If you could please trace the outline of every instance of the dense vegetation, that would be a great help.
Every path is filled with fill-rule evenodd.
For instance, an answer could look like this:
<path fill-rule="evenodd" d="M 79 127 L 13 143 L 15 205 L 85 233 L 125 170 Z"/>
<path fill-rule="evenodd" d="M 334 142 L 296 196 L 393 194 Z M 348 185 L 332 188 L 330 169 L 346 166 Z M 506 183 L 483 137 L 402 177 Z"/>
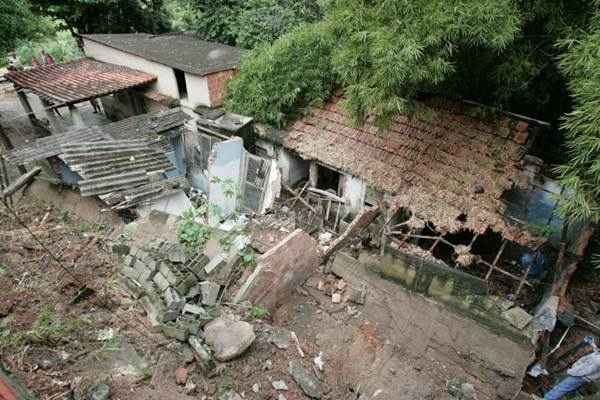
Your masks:
<path fill-rule="evenodd" d="M 18 47 L 20 57 L 26 60 L 42 48 L 51 49 L 58 60 L 78 56 L 73 43 L 60 30 L 75 32 L 126 32 L 143 31 L 159 33 L 170 30 L 193 30 L 205 38 L 252 49 L 245 57 L 238 77 L 231 83 L 227 107 L 262 121 L 282 126 L 313 103 L 323 101 L 340 88 L 345 94 L 345 105 L 358 124 L 372 114 L 383 125 L 395 114 L 412 110 L 414 98 L 429 94 L 472 99 L 550 121 L 566 139 L 566 151 L 561 151 L 562 135 L 556 143 L 547 135 L 545 144 L 567 161 L 558 171 L 564 183 L 574 195 L 562 204 L 562 211 L 574 218 L 589 217 L 600 220 L 600 160 L 600 130 L 599 126 L 600 58 L 596 49 L 600 43 L 600 26 L 597 15 L 599 0 L 216 0 L 39 0 L 31 4 L 24 0 L 0 0 L 0 53 Z"/>
<path fill-rule="evenodd" d="M 174 28 L 184 31 L 195 31 L 203 38 L 245 48 L 253 48 L 262 43 L 271 43 L 300 24 L 306 22 L 315 22 L 322 17 L 321 8 L 316 0 L 172 0 L 168 6 Z"/>

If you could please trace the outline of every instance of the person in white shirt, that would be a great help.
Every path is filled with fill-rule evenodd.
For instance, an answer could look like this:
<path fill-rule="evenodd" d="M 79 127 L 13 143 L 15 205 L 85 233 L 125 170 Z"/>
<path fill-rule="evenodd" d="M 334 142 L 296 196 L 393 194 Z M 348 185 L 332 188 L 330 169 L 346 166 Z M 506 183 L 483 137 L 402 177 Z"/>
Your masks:
<path fill-rule="evenodd" d="M 574 394 L 579 388 L 588 383 L 600 381 L 600 352 L 595 347 L 593 352 L 582 357 L 574 363 L 572 367 L 567 370 L 568 377 L 565 378 L 556 385 L 544 396 L 544 400 L 559 400 L 570 394 Z"/>

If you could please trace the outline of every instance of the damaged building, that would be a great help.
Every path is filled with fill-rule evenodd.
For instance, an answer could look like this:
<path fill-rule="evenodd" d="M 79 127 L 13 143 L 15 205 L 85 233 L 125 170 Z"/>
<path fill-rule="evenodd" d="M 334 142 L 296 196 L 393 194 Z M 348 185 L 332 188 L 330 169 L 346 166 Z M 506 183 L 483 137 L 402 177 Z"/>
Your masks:
<path fill-rule="evenodd" d="M 511 113 L 482 113 L 481 105 L 438 99 L 422 100 L 413 115 L 401 115 L 382 130 L 369 118 L 361 127 L 353 124 L 337 95 L 282 130 L 255 124 L 251 116 L 242 116 L 221 110 L 227 82 L 237 73 L 241 50 L 201 40 L 191 35 L 108 34 L 81 36 L 87 59 L 6 74 L 32 122 L 43 127 L 28 101 L 28 94 L 41 97 L 48 123 L 46 134 L 8 152 L 5 157 L 12 166 L 41 168 L 43 178 L 58 185 L 76 188 L 81 196 L 96 199 L 103 212 L 111 211 L 129 223 L 115 242 L 121 283 L 146 311 L 150 323 L 169 337 L 188 343 L 212 369 L 214 361 L 201 333 L 223 302 L 237 306 L 248 303 L 276 313 L 291 296 L 324 297 L 348 312 L 349 319 L 361 317 L 355 307 L 362 307 L 369 321 L 346 332 L 349 343 L 358 332 L 377 328 L 384 338 L 374 346 L 372 365 L 378 365 L 381 351 L 396 352 L 387 342 L 393 340 L 410 357 L 443 360 L 455 371 L 480 380 L 479 390 L 489 397 L 512 398 L 520 391 L 523 376 L 531 361 L 537 334 L 546 328 L 536 323 L 543 293 L 541 282 L 555 255 L 554 246 L 563 221 L 554 213 L 561 187 L 541 174 L 542 161 L 528 154 L 537 135 L 543 135 L 548 124 Z M 178 237 L 179 225 L 188 210 L 195 210 L 192 221 L 213 235 L 195 248 L 185 248 Z M 344 365 L 367 392 L 376 393 L 389 376 L 364 377 L 349 360 Z M 101 123 L 86 124 L 77 105 L 95 101 Z M 421 370 L 401 370 L 404 376 L 419 382 Z M 66 126 L 58 109 L 69 109 L 71 125 Z M 244 261 L 250 247 L 257 257 Z M 415 384 L 410 393 L 423 393 Z M 326 277 L 315 279 L 318 270 Z"/>

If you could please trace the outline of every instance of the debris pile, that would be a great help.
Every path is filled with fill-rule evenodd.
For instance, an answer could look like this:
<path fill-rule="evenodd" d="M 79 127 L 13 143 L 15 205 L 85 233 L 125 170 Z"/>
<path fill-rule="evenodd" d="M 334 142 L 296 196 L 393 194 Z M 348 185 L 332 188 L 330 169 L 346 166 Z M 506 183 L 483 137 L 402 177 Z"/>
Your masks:
<path fill-rule="evenodd" d="M 214 357 L 220 361 L 227 361 L 240 355 L 251 345 L 255 338 L 252 326 L 245 322 L 228 319 L 224 316 L 218 317 L 217 307 L 240 264 L 240 252 L 247 244 L 247 237 L 238 234 L 229 245 L 224 246 L 216 239 L 209 241 L 203 250 L 191 255 L 187 249 L 180 244 L 162 240 L 153 242 L 141 248 L 121 246 L 120 280 L 128 292 L 141 303 L 152 326 L 158 328 L 165 336 L 189 343 L 205 367 L 211 370 L 214 366 L 212 351 L 204 344 L 209 344 L 214 351 Z"/>

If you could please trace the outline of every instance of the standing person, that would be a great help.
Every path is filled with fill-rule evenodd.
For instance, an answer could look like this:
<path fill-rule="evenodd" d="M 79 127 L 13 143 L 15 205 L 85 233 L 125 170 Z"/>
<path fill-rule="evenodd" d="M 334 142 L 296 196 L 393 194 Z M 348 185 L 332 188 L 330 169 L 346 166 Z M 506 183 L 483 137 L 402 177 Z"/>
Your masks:
<path fill-rule="evenodd" d="M 573 365 L 567 372 L 568 376 L 557 384 L 544 396 L 544 400 L 559 400 L 565 398 L 565 396 L 575 393 L 579 388 L 588 383 L 596 382 L 600 381 L 600 352 L 595 347 L 593 352 L 580 358 Z"/>

